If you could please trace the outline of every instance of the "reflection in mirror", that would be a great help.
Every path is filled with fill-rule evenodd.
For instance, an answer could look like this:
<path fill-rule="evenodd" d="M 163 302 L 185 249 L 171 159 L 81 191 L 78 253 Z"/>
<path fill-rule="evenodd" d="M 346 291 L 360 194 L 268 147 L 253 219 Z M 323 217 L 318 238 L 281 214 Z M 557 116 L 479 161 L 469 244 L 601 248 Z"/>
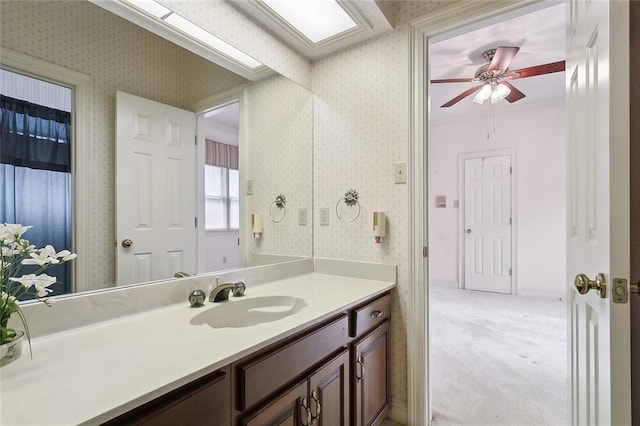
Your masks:
<path fill-rule="evenodd" d="M 116 234 L 116 148 L 116 93 L 120 91 L 197 113 L 206 112 L 195 107 L 203 100 L 241 86 L 245 87 L 240 99 L 238 129 L 239 158 L 238 183 L 239 226 L 238 235 L 228 247 L 201 250 L 198 258 L 208 261 L 207 267 L 199 261 L 198 272 L 239 267 L 312 254 L 312 225 L 303 220 L 304 212 L 311 216 L 312 93 L 276 74 L 256 82 L 249 81 L 86 1 L 42 1 L 38 2 L 4 1 L 0 5 L 0 38 L 3 48 L 43 62 L 48 66 L 25 69 L 24 62 L 7 64 L 7 55 L 0 56 L 2 68 L 47 80 L 49 65 L 88 77 L 89 85 L 72 87 L 72 105 L 81 105 L 88 92 L 92 102 L 90 106 L 72 111 L 71 165 L 72 249 L 78 252 L 73 290 L 81 291 L 113 287 L 116 283 L 116 251 L 121 239 Z M 281 224 L 273 223 L 268 216 L 269 203 L 281 192 L 287 196 L 287 216 Z M 264 215 L 264 232 L 258 241 L 250 230 L 252 212 Z M 204 181 L 195 197 L 205 203 Z M 199 229 L 205 230 L 206 218 L 197 213 Z M 88 137 L 78 138 L 78 130 L 89 127 Z M 247 195 L 247 181 L 253 182 L 251 195 Z M 47 201 L 41 201 L 47 211 L 54 209 Z M 229 199 L 227 208 L 232 211 L 234 202 Z M 166 270 L 167 279 L 177 271 Z M 215 141 L 221 136 L 205 137 Z"/>

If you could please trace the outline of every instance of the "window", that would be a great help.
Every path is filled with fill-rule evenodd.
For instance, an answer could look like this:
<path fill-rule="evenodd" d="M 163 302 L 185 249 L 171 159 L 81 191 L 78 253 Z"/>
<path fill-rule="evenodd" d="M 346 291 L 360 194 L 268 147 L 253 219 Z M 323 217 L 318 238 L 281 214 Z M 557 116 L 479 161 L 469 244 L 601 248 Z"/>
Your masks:
<path fill-rule="evenodd" d="M 205 230 L 226 230 L 239 228 L 239 175 L 237 163 L 238 155 L 238 147 L 213 141 L 206 140 L 205 153 L 206 157 L 205 172 Z"/>
<path fill-rule="evenodd" d="M 24 236 L 37 247 L 52 245 L 58 252 L 64 249 L 72 250 L 71 196 L 72 190 L 71 161 L 71 115 L 72 91 L 68 88 L 6 70 L 0 70 L 0 223 L 18 223 L 32 227 Z M 72 263 L 52 267 L 47 273 L 57 278 L 57 282 L 53 284 L 51 296 L 72 292 Z M 25 274 L 34 273 L 36 268 L 26 268 L 21 271 Z"/>

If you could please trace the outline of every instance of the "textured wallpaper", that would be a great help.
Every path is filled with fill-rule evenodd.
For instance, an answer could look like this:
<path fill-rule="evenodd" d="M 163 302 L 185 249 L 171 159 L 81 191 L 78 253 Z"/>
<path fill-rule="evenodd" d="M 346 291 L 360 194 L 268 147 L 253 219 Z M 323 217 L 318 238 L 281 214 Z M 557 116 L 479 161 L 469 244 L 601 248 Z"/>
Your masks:
<path fill-rule="evenodd" d="M 392 390 L 393 404 L 402 410 L 407 400 L 406 331 L 408 280 L 408 184 L 394 184 L 393 162 L 407 162 L 409 138 L 409 50 L 407 21 L 450 3 L 444 2 L 394 2 L 396 26 L 394 31 L 317 61 L 312 65 L 312 89 L 314 96 L 314 172 L 315 256 L 398 264 L 398 286 L 392 297 Z M 338 221 L 335 211 L 336 203 L 350 187 L 356 189 L 360 194 L 361 216 L 354 223 L 346 224 Z M 372 211 L 385 211 L 387 216 L 387 235 L 381 244 L 375 244 L 372 233 Z M 329 226 L 319 226 L 318 208 L 328 207 L 331 213 Z"/>
<path fill-rule="evenodd" d="M 248 135 L 248 172 L 245 178 L 254 180 L 254 195 L 247 195 L 247 226 L 250 226 L 251 214 L 256 212 L 264 216 L 264 232 L 259 239 L 254 238 L 251 232 L 247 233 L 249 253 L 303 256 L 311 256 L 313 252 L 312 228 L 313 170 L 312 163 L 313 95 L 309 91 L 281 76 L 275 76 L 256 83 L 247 89 L 247 106 L 249 120 Z M 286 216 L 278 223 L 274 223 L 269 216 L 270 206 L 278 194 L 284 194 L 286 198 Z M 307 225 L 298 225 L 298 212 L 300 208 L 307 208 Z M 273 205 L 272 210 L 275 220 L 280 220 L 283 211 Z M 244 181 L 241 186 L 244 191 Z"/>
<path fill-rule="evenodd" d="M 110 13 L 86 1 L 0 1 L 0 40 L 3 47 L 92 76 L 94 85 L 93 140 L 77 142 L 93 144 L 93 169 L 94 189 L 90 200 L 79 200 L 91 204 L 96 228 L 92 237 L 93 252 L 88 254 L 91 258 L 91 278 L 88 288 L 100 288 L 112 285 L 115 280 L 115 163 L 115 95 L 118 90 L 184 109 L 193 102 L 242 84 L 246 80 Z"/>
<path fill-rule="evenodd" d="M 306 87 L 310 86 L 310 67 L 308 59 L 293 50 L 242 14 L 228 2 L 224 0 L 195 1 L 191 0 L 159 0 L 165 5 L 176 12 L 217 36 L 281 74 Z"/>

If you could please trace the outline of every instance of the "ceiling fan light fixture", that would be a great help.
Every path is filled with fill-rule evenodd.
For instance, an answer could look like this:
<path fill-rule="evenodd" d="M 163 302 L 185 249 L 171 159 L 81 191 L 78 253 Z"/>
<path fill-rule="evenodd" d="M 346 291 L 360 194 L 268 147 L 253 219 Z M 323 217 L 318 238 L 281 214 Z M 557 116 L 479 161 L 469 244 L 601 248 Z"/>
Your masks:
<path fill-rule="evenodd" d="M 511 89 L 505 85 L 503 84 L 499 84 L 493 88 L 491 95 L 491 103 L 493 104 L 497 103 L 501 101 L 511 93 Z"/>
<path fill-rule="evenodd" d="M 480 90 L 476 95 L 473 100 L 473 102 L 480 104 L 482 104 L 488 99 L 492 96 L 493 91 L 492 87 L 489 83 L 485 83 Z"/>

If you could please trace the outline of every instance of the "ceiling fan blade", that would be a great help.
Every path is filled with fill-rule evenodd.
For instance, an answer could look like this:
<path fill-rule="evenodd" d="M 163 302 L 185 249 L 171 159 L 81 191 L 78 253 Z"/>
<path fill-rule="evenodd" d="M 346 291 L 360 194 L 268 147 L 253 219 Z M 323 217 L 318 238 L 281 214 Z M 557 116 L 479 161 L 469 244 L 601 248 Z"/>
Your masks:
<path fill-rule="evenodd" d="M 519 50 L 519 47 L 514 47 L 502 46 L 497 48 L 493 58 L 487 71 L 489 73 L 497 70 L 499 74 L 503 74 L 506 70 L 515 56 Z"/>
<path fill-rule="evenodd" d="M 451 107 L 452 106 L 475 92 L 480 89 L 483 85 L 484 84 L 480 84 L 470 88 L 460 94 L 446 103 L 441 106 L 441 108 Z"/>
<path fill-rule="evenodd" d="M 559 61 L 550 63 L 509 71 L 503 78 L 516 79 L 525 78 L 534 76 L 541 75 L 563 71 L 565 71 L 565 61 Z"/>
<path fill-rule="evenodd" d="M 455 83 L 466 82 L 470 82 L 474 81 L 474 78 L 452 78 L 450 79 L 436 79 L 429 81 L 432 83 Z"/>
<path fill-rule="evenodd" d="M 514 86 L 508 82 L 506 81 L 502 81 L 501 84 L 503 84 L 508 87 L 511 91 L 505 98 L 509 103 L 512 103 L 517 101 L 525 97 L 526 95 Z"/>

